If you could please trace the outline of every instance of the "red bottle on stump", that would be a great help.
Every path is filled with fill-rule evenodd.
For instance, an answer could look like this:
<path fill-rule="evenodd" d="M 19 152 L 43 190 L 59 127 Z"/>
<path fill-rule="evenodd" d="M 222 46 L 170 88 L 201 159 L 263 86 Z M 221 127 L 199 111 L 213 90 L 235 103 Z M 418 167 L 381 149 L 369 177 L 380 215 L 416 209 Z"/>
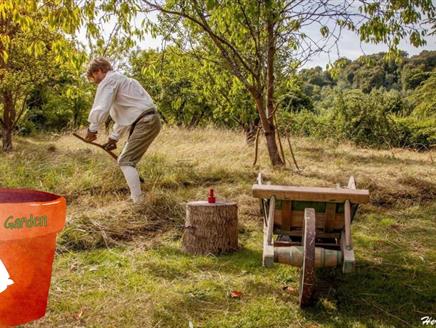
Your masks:
<path fill-rule="evenodd" d="M 52 270 L 52 266 L 56 245 L 56 235 L 64 226 L 66 215 L 66 202 L 64 198 L 53 194 L 37 191 L 17 189 L 0 189 L 0 327 L 18 325 L 41 318 L 45 315 Z"/>
<path fill-rule="evenodd" d="M 212 188 L 209 190 L 208 197 L 208 203 L 215 203 L 216 201 L 216 199 L 214 194 L 214 190 Z"/>

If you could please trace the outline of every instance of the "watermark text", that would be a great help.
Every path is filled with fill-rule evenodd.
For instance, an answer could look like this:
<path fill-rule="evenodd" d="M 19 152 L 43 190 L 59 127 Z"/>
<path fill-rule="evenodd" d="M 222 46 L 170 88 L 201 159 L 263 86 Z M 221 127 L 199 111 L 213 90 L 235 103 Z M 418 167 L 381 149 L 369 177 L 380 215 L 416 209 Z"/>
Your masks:
<path fill-rule="evenodd" d="M 422 326 L 423 325 L 427 325 L 432 326 L 436 325 L 436 319 L 434 319 L 430 316 L 423 316 L 425 317 L 421 317 Z"/>

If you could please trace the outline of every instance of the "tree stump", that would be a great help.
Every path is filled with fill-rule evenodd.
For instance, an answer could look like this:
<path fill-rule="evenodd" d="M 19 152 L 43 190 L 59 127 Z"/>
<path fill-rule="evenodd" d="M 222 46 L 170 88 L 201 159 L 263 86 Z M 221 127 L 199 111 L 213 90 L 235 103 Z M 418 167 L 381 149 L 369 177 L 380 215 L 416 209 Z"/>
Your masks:
<path fill-rule="evenodd" d="M 185 230 L 182 240 L 182 247 L 185 252 L 196 255 L 217 254 L 228 253 L 238 249 L 238 228 L 237 205 L 235 202 L 223 202 L 209 203 L 206 201 L 196 201 L 187 203 L 186 212 Z"/>

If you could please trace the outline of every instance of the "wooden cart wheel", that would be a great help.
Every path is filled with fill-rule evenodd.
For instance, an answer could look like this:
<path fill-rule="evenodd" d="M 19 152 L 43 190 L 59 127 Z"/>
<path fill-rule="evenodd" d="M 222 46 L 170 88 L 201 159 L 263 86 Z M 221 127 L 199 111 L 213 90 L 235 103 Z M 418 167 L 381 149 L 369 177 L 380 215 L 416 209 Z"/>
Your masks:
<path fill-rule="evenodd" d="M 303 307 L 309 304 L 310 302 L 314 287 L 315 279 L 315 238 L 316 234 L 315 227 L 315 209 L 305 209 L 305 215 L 303 225 L 303 238 L 302 242 L 303 246 L 303 262 L 300 273 L 299 300 L 300 307 Z"/>

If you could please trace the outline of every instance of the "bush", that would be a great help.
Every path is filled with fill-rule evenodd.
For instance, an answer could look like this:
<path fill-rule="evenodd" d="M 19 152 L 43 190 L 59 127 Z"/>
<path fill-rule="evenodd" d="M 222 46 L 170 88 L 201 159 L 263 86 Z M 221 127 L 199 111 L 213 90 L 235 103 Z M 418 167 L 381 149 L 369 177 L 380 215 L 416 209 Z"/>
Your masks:
<path fill-rule="evenodd" d="M 391 118 L 392 103 L 390 98 L 385 96 L 382 91 L 374 91 L 369 94 L 366 94 L 359 90 L 351 90 L 344 93 L 340 93 L 337 98 L 334 119 L 340 131 L 339 136 L 345 139 L 350 140 L 359 145 L 374 147 L 383 147 L 392 145 L 392 140 L 396 139 L 395 128 L 395 123 Z"/>
<path fill-rule="evenodd" d="M 431 146 L 436 144 L 436 118 L 420 119 L 413 116 L 409 116 L 407 117 L 397 117 L 394 119 L 396 126 L 397 135 L 396 142 L 395 146 L 402 147 L 412 148 L 420 150 L 428 150 Z"/>
<path fill-rule="evenodd" d="M 278 127 L 281 133 L 288 131 L 299 136 L 307 136 L 321 138 L 330 138 L 338 140 L 349 140 L 361 146 L 366 146 L 378 148 L 383 147 L 403 147 L 423 150 L 428 149 L 436 143 L 436 118 L 430 117 L 425 119 L 414 116 L 399 116 L 406 113 L 406 107 L 398 92 L 394 91 L 373 90 L 370 94 L 366 94 L 359 90 L 350 90 L 336 93 L 334 102 L 318 102 L 318 113 L 306 110 L 296 113 L 282 112 L 278 117 Z"/>
<path fill-rule="evenodd" d="M 335 138 L 336 134 L 336 129 L 331 118 L 331 114 L 326 112 L 324 115 L 319 115 L 311 111 L 305 110 L 297 113 L 283 112 L 278 117 L 278 128 L 281 133 L 288 131 L 295 135 L 302 136 L 310 136 L 322 138 Z"/>
<path fill-rule="evenodd" d="M 22 120 L 19 121 L 18 132 L 22 135 L 27 135 L 35 132 L 48 131 L 61 131 L 70 128 L 77 128 L 86 122 L 87 113 L 92 105 L 92 98 L 91 85 L 81 80 L 66 81 L 55 81 L 54 86 L 48 85 L 35 88 L 31 93 L 26 103 L 27 110 Z"/>

